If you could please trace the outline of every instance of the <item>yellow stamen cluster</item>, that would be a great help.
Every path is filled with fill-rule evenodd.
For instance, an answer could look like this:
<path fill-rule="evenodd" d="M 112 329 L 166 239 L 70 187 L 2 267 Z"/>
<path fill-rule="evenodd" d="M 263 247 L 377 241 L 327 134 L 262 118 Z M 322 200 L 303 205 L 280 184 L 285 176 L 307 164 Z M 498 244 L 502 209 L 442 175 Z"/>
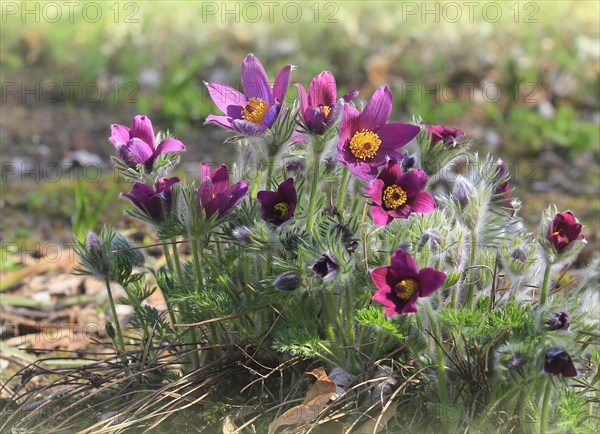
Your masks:
<path fill-rule="evenodd" d="M 561 235 L 559 231 L 556 231 L 555 233 L 554 231 L 552 235 L 556 236 L 560 236 Z M 563 239 L 566 240 L 564 241 L 568 243 L 570 242 L 569 238 L 565 235 L 564 237 L 563 235 Z"/>
<path fill-rule="evenodd" d="M 404 279 L 399 282 L 395 287 L 395 292 L 396 296 L 402 300 L 407 301 L 419 290 L 419 283 L 414 279 Z"/>
<path fill-rule="evenodd" d="M 273 208 L 273 213 L 275 217 L 281 220 L 286 219 L 289 215 L 289 204 L 284 202 L 278 202 Z"/>
<path fill-rule="evenodd" d="M 326 105 L 324 105 L 323 108 L 324 113 L 326 118 L 328 117 L 331 110 L 331 107 Z"/>
<path fill-rule="evenodd" d="M 406 203 L 407 199 L 407 195 L 405 191 L 401 187 L 397 185 L 389 185 L 383 192 L 383 202 L 384 206 L 388 209 L 395 209 Z"/>
<path fill-rule="evenodd" d="M 364 129 L 354 134 L 349 143 L 350 150 L 355 157 L 364 160 L 370 159 L 375 156 L 381 144 L 381 140 L 377 134 L 368 130 Z"/>
<path fill-rule="evenodd" d="M 244 107 L 242 113 L 242 118 L 250 122 L 257 124 L 263 124 L 265 116 L 269 108 L 269 104 L 264 100 L 260 98 L 249 98 L 248 102 Z"/>

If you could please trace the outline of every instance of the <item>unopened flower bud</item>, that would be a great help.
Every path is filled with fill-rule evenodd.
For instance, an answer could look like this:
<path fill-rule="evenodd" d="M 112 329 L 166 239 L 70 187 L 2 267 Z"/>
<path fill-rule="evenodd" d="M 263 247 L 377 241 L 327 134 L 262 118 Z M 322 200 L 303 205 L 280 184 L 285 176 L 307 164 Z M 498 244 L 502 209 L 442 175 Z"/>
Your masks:
<path fill-rule="evenodd" d="M 551 317 L 546 321 L 547 329 L 551 331 L 563 330 L 567 330 L 569 328 L 570 324 L 569 320 L 569 316 L 566 312 L 562 311 L 558 311 L 553 313 Z"/>
<path fill-rule="evenodd" d="M 97 235 L 97 234 L 92 231 L 88 231 L 87 235 L 86 233 L 85 243 L 87 250 L 92 251 L 99 251 L 101 248 L 102 243 L 100 239 Z"/>
<path fill-rule="evenodd" d="M 525 263 L 527 259 L 527 254 L 522 248 L 518 247 L 513 251 L 511 255 L 513 259 L 518 261 L 521 263 Z"/>
<path fill-rule="evenodd" d="M 252 240 L 252 234 L 250 230 L 245 226 L 240 226 L 233 229 L 232 234 L 235 238 L 241 242 L 246 243 L 250 243 Z"/>
<path fill-rule="evenodd" d="M 463 209 L 467 206 L 473 191 L 473 187 L 471 183 L 467 179 L 463 177 L 458 177 L 453 190 L 452 195 L 458 202 Z"/>
<path fill-rule="evenodd" d="M 131 243 L 122 235 L 116 232 L 111 244 L 111 250 L 116 253 L 120 253 L 130 261 L 133 266 L 141 266 L 145 263 L 145 259 L 140 249 L 136 248 L 136 246 Z"/>
<path fill-rule="evenodd" d="M 442 241 L 440 233 L 434 229 L 427 229 L 422 235 L 419 242 L 418 248 L 421 249 L 426 245 L 430 245 L 429 246 L 431 250 L 435 250 L 438 248 Z"/>
<path fill-rule="evenodd" d="M 281 274 L 273 281 L 273 285 L 277 290 L 282 291 L 288 292 L 293 291 L 299 287 L 301 280 L 301 276 L 296 272 L 292 271 L 288 271 Z"/>
<path fill-rule="evenodd" d="M 416 161 L 416 157 L 407 155 L 402 159 L 401 164 L 403 172 L 406 172 L 414 168 Z"/>
<path fill-rule="evenodd" d="M 306 169 L 306 165 L 304 161 L 300 159 L 296 158 L 289 160 L 285 162 L 285 167 L 288 172 L 292 174 L 296 174 L 304 172 Z"/>

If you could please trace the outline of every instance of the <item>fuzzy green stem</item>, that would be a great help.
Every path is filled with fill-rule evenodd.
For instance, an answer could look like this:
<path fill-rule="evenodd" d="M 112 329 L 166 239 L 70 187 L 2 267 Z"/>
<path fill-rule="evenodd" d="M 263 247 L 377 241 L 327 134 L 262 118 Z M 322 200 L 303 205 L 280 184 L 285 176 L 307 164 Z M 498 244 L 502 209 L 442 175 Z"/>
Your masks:
<path fill-rule="evenodd" d="M 175 316 L 174 310 L 172 305 L 168 298 L 167 294 L 163 291 L 162 293 L 164 297 L 169 317 L 173 326 L 177 323 Z M 169 251 L 168 244 L 163 244 L 163 251 L 167 264 L 168 270 L 173 270 L 173 262 Z"/>
<path fill-rule="evenodd" d="M 122 333 L 119 321 L 117 314 L 113 297 L 110 285 L 109 278 L 105 276 L 105 282 L 107 289 L 109 300 L 109 302 L 114 321 L 117 334 L 117 337 L 120 348 L 123 353 L 126 351 Z"/>
<path fill-rule="evenodd" d="M 313 146 L 313 164 L 311 185 L 310 190 L 309 205 L 307 217 L 307 231 L 310 236 L 313 230 L 314 222 L 314 211 L 316 203 L 317 188 L 320 165 L 320 153 L 316 151 L 316 146 Z M 319 138 L 314 140 L 320 140 Z"/>
<path fill-rule="evenodd" d="M 192 243 L 192 252 L 194 267 L 198 285 L 198 289 L 202 288 L 203 284 L 203 279 L 201 266 L 200 261 L 200 250 L 198 247 L 198 239 L 194 236 L 191 241 Z"/>
<path fill-rule="evenodd" d="M 551 271 L 552 266 L 552 262 L 548 259 L 545 270 L 544 274 L 539 303 L 543 306 L 546 303 L 548 295 L 548 289 Z"/>
<path fill-rule="evenodd" d="M 354 333 L 354 320 L 353 291 L 352 285 L 346 285 L 345 297 L 346 305 L 346 314 L 348 341 L 350 345 L 353 349 L 355 344 Z"/>
<path fill-rule="evenodd" d="M 339 359 L 339 349 L 338 344 L 336 340 L 332 325 L 332 319 L 329 310 L 328 304 L 327 297 L 324 290 L 319 290 L 320 293 L 325 323 L 325 328 L 326 334 L 331 346 L 331 350 Z"/>
<path fill-rule="evenodd" d="M 552 383 L 551 378 L 548 377 L 546 380 L 546 388 L 545 388 L 540 417 L 540 434 L 546 434 L 548 413 L 548 410 L 552 388 Z"/>
<path fill-rule="evenodd" d="M 441 403 L 444 404 L 447 402 L 447 389 L 445 371 L 445 365 L 443 352 L 441 346 L 442 342 L 440 333 L 439 326 L 433 313 L 430 303 L 427 303 L 426 309 L 432 329 L 434 335 L 436 339 L 436 353 L 437 363 L 439 382 L 439 392 Z"/>
<path fill-rule="evenodd" d="M 182 284 L 183 286 L 183 275 L 181 267 L 180 260 L 175 240 L 174 239 L 172 245 L 173 257 L 173 261 L 175 265 L 175 269 L 177 274 L 177 278 L 181 286 Z"/>
<path fill-rule="evenodd" d="M 342 212 L 344 205 L 345 197 L 349 179 L 349 172 L 348 168 L 344 165 L 342 170 L 343 172 L 340 187 L 337 205 L 337 208 L 340 213 Z"/>
<path fill-rule="evenodd" d="M 470 310 L 473 306 L 474 296 L 474 285 L 472 276 L 473 272 L 472 270 L 469 270 L 468 285 L 467 302 L 467 306 Z M 471 230 L 471 244 L 469 264 L 470 268 L 474 265 L 477 246 L 477 238 L 475 230 Z"/>
<path fill-rule="evenodd" d="M 163 253 L 165 257 L 166 263 L 169 270 L 173 270 L 173 264 L 171 256 L 168 247 L 168 243 L 167 245 L 166 243 L 162 245 L 163 249 Z"/>
<path fill-rule="evenodd" d="M 269 156 L 268 158 L 267 165 L 267 173 L 265 186 L 267 190 L 269 190 L 272 183 L 271 181 L 272 181 L 274 166 L 275 160 L 273 156 Z"/>

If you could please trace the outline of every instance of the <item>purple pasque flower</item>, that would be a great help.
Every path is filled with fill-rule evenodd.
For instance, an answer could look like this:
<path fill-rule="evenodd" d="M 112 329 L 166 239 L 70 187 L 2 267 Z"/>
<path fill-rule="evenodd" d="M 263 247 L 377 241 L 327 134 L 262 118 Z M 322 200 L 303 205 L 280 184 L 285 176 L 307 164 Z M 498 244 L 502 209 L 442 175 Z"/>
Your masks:
<path fill-rule="evenodd" d="M 425 124 L 427 128 L 427 132 L 431 134 L 431 143 L 436 144 L 441 141 L 444 143 L 449 145 L 453 148 L 457 146 L 460 142 L 456 139 L 460 136 L 464 135 L 464 132 L 461 130 L 453 127 L 442 125 L 435 125 Z"/>
<path fill-rule="evenodd" d="M 395 160 L 389 160 L 383 168 L 376 179 L 364 189 L 373 201 L 371 211 L 374 224 L 379 225 L 386 225 L 396 218 L 408 218 L 412 212 L 423 213 L 429 213 L 434 211 L 436 207 L 435 203 L 431 195 L 423 189 L 427 181 L 427 175 L 421 169 L 413 169 L 404 174 L 399 163 Z"/>
<path fill-rule="evenodd" d="M 554 375 L 561 375 L 567 377 L 573 377 L 578 375 L 577 371 L 569 354 L 565 350 L 558 348 L 549 348 L 545 354 L 543 372 Z"/>
<path fill-rule="evenodd" d="M 492 180 L 492 184 L 495 185 L 493 193 L 493 201 L 501 203 L 511 217 L 514 217 L 515 213 L 515 209 L 512 203 L 512 196 L 510 192 L 510 186 L 508 181 L 509 177 L 509 170 L 505 163 L 499 159 L 496 172 Z"/>
<path fill-rule="evenodd" d="M 270 191 L 260 191 L 257 195 L 257 199 L 260 204 L 260 210 L 261 218 L 279 227 L 284 223 L 294 217 L 294 213 L 297 202 L 297 194 L 294 186 L 294 182 L 293 178 L 288 178 L 280 184 L 276 192 Z"/>
<path fill-rule="evenodd" d="M 369 180 L 376 178 L 378 173 L 378 167 L 385 164 L 387 157 L 399 160 L 403 157 L 396 151 L 411 141 L 420 131 L 419 126 L 401 123 L 392 123 L 386 124 L 392 111 L 392 94 L 387 86 L 382 86 L 375 91 L 369 102 L 361 113 L 355 108 L 345 104 L 342 119 L 340 126 L 340 135 L 338 143 L 338 160 L 347 166 L 351 173 L 362 179 Z"/>
<path fill-rule="evenodd" d="M 297 84 L 300 104 L 300 113 L 306 125 L 310 131 L 316 134 L 323 134 L 327 128 L 331 127 L 337 120 L 342 113 L 344 103 L 348 103 L 358 94 L 358 90 L 351 91 L 338 101 L 337 97 L 336 80 L 332 73 L 328 71 L 323 71 L 312 80 L 307 93 L 302 84 Z"/>
<path fill-rule="evenodd" d="M 291 65 L 285 65 L 276 75 L 273 87 L 270 86 L 268 77 L 260 61 L 252 54 L 248 54 L 242 63 L 241 74 L 243 93 L 225 84 L 214 82 L 206 84 L 212 100 L 225 115 L 209 115 L 206 120 L 207 123 L 214 123 L 224 128 L 236 131 L 249 136 L 262 136 L 271 127 L 278 115 L 289 85 Z"/>
<path fill-rule="evenodd" d="M 155 147 L 156 139 L 151 121 L 146 115 L 136 115 L 133 120 L 131 128 L 116 124 L 111 125 L 111 135 L 109 139 L 114 145 L 118 155 L 130 168 L 136 169 L 138 165 L 143 164 L 146 172 L 150 172 L 155 161 L 158 155 L 169 152 L 180 152 L 185 151 L 185 145 L 180 141 L 172 138 L 168 138 L 162 141 Z"/>
<path fill-rule="evenodd" d="M 224 216 L 229 212 L 243 199 L 247 192 L 248 188 L 248 183 L 244 181 L 240 181 L 230 186 L 228 170 L 225 164 L 220 166 L 211 172 L 210 167 L 208 163 L 202 163 L 202 178 L 197 193 L 197 205 L 200 212 L 204 211 L 205 217 L 209 219 L 216 214 L 219 218 Z"/>
<path fill-rule="evenodd" d="M 136 182 L 129 193 L 122 193 L 120 196 L 128 199 L 138 208 L 158 223 L 163 221 L 166 213 L 170 211 L 172 200 L 172 185 L 180 181 L 179 177 L 163 178 L 156 180 L 156 190 L 147 184 Z"/>
<path fill-rule="evenodd" d="M 568 313 L 563 311 L 556 311 L 547 319 L 546 323 L 547 329 L 551 331 L 564 330 L 568 330 L 569 326 L 570 326 L 569 317 Z"/>
<path fill-rule="evenodd" d="M 379 267 L 371 272 L 371 278 L 378 290 L 372 298 L 383 305 L 386 309 L 387 318 L 401 314 L 417 312 L 416 302 L 419 297 L 427 297 L 440 288 L 446 279 L 445 273 L 431 268 L 424 268 L 420 271 L 411 255 L 399 248 L 392 254 L 390 266 Z"/>
<path fill-rule="evenodd" d="M 569 246 L 574 240 L 582 240 L 585 238 L 581 234 L 582 225 L 578 223 L 573 215 L 569 210 L 563 213 L 557 213 L 547 230 L 546 239 L 553 245 L 557 252 L 561 252 Z"/>
<path fill-rule="evenodd" d="M 327 254 L 323 254 L 320 258 L 313 263 L 310 268 L 315 274 L 326 280 L 332 277 L 337 273 L 339 269 L 339 265 L 331 255 Z"/>

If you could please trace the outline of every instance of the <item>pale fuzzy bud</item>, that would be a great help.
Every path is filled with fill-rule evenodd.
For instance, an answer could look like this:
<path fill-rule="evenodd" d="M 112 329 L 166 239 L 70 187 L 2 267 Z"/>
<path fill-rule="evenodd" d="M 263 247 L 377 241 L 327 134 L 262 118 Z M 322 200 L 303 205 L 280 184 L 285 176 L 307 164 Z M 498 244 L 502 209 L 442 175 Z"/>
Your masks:
<path fill-rule="evenodd" d="M 288 271 L 281 274 L 273 281 L 273 285 L 277 290 L 286 292 L 290 292 L 296 290 L 299 286 L 301 282 L 301 276 L 296 272 L 292 271 Z"/>

